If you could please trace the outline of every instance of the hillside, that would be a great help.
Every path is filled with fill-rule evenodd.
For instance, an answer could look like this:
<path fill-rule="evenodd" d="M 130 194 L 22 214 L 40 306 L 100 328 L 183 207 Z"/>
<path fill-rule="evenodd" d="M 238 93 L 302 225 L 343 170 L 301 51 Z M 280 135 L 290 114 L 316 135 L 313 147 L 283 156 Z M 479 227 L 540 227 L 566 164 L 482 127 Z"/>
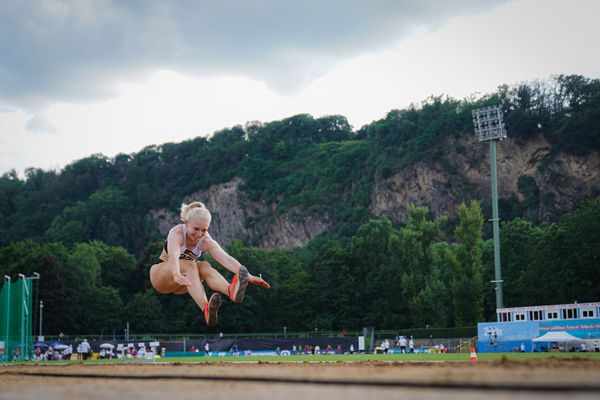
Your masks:
<path fill-rule="evenodd" d="M 473 101 L 460 101 L 448 98 L 430 98 L 417 107 L 389 112 L 386 117 L 354 131 L 343 116 L 330 116 L 316 119 L 308 115 L 299 115 L 265 124 L 257 122 L 216 132 L 210 139 L 198 138 L 189 141 L 151 146 L 133 155 L 119 154 L 113 160 L 99 154 L 77 161 L 59 171 L 27 170 L 25 181 L 10 173 L 0 178 L 0 245 L 27 238 L 43 241 L 59 241 L 68 244 L 89 240 L 100 240 L 112 245 L 121 245 L 138 254 L 148 242 L 163 236 L 169 226 L 177 222 L 176 213 L 181 201 L 196 199 L 204 200 L 216 214 L 212 233 L 226 244 L 236 238 L 261 247 L 301 247 L 323 232 L 335 232 L 347 237 L 371 217 L 385 215 L 395 222 L 404 221 L 408 203 L 427 206 L 434 215 L 447 215 L 453 218 L 460 203 L 480 198 L 485 209 L 489 203 L 489 159 L 487 146 L 476 141 L 471 120 L 471 109 L 500 102 L 505 110 L 509 139 L 498 145 L 498 168 L 501 215 L 504 221 L 519 217 L 538 222 L 555 220 L 581 200 L 599 194 L 600 82 L 577 76 L 560 76 L 546 82 L 500 88 L 498 92 Z"/>
<path fill-rule="evenodd" d="M 579 155 L 557 152 L 549 163 L 544 165 L 554 148 L 541 133 L 536 137 L 523 141 L 508 139 L 499 144 L 497 156 L 498 180 L 503 216 L 507 219 L 522 217 L 536 222 L 549 221 L 573 209 L 575 204 L 598 193 L 600 186 L 600 156 L 595 150 L 586 155 Z M 375 181 L 366 207 L 370 216 L 386 216 L 398 224 L 406 221 L 408 204 L 428 207 L 434 216 L 456 216 L 459 204 L 477 199 L 490 206 L 489 146 L 478 142 L 473 135 L 446 139 L 442 145 L 446 152 L 446 163 L 419 161 L 386 178 Z M 270 204 L 252 199 L 244 190 L 244 180 L 239 176 L 229 181 L 217 184 L 185 196 L 184 201 L 202 200 L 217 216 L 211 228 L 213 235 L 225 243 L 240 239 L 263 248 L 292 248 L 305 246 L 318 235 L 338 229 L 348 221 L 336 219 L 335 212 L 314 207 L 317 212 L 311 212 L 305 207 L 298 205 L 279 213 L 276 201 Z M 178 211 L 162 208 L 153 210 L 149 214 L 163 236 L 178 220 Z"/>

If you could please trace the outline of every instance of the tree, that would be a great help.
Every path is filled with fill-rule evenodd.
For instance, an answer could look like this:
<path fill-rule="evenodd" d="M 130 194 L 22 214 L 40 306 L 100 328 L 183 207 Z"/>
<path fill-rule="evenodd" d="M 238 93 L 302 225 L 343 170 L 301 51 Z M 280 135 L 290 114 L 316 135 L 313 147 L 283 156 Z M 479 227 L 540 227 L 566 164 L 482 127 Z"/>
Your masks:
<path fill-rule="evenodd" d="M 144 291 L 136 293 L 130 301 L 126 305 L 123 311 L 123 321 L 129 322 L 132 331 L 142 333 L 159 333 L 168 331 L 168 324 L 166 320 L 166 314 L 157 296 L 156 292 L 152 289 L 148 289 Z"/>
<path fill-rule="evenodd" d="M 394 232 L 391 222 L 386 217 L 371 220 L 359 228 L 356 234 L 352 239 L 349 246 L 350 257 L 349 262 L 348 275 L 355 277 L 357 283 L 354 287 L 353 296 L 350 300 L 356 310 L 354 322 L 365 324 L 369 326 L 384 326 L 386 321 L 381 319 L 381 309 L 383 300 L 375 301 L 373 300 L 384 298 L 389 300 L 390 291 L 381 290 L 382 276 L 391 281 L 397 279 L 399 274 L 388 276 L 389 266 L 391 262 L 389 252 L 390 245 Z M 388 300 L 385 304 L 392 304 Z"/>
<path fill-rule="evenodd" d="M 457 326 L 467 326 L 474 325 L 483 318 L 483 287 L 481 275 L 482 264 L 481 255 L 483 216 L 478 202 L 474 200 L 468 207 L 464 203 L 459 206 L 459 224 L 455 230 L 458 243 L 453 250 L 447 253 L 447 261 L 452 267 L 451 285 L 453 298 L 454 321 Z"/>
<path fill-rule="evenodd" d="M 131 276 L 135 268 L 135 259 L 126 249 L 120 246 L 111 247 L 101 242 L 95 241 L 90 243 L 94 248 L 95 255 L 100 264 L 101 270 L 100 283 L 104 286 L 109 286 L 118 290 L 122 299 L 126 298 L 130 295 Z"/>
<path fill-rule="evenodd" d="M 412 326 L 423 327 L 429 325 L 435 327 L 449 327 L 452 323 L 452 299 L 450 287 L 450 265 L 448 265 L 445 254 L 452 249 L 447 243 L 441 242 L 430 245 L 429 251 L 431 258 L 431 274 L 425 278 L 424 286 L 420 290 L 412 299 L 410 303 L 412 319 Z"/>
<path fill-rule="evenodd" d="M 305 287 L 307 290 L 301 302 L 310 306 L 305 308 L 301 304 L 299 309 L 309 311 L 305 318 L 311 323 L 305 327 L 311 330 L 314 326 L 323 329 L 342 329 L 349 326 L 357 326 L 360 322 L 361 315 L 365 312 L 355 303 L 357 286 L 361 285 L 361 278 L 350 271 L 352 262 L 348 256 L 348 248 L 336 240 L 326 240 L 316 248 L 310 251 L 311 257 L 306 263 L 305 269 L 307 270 Z"/>

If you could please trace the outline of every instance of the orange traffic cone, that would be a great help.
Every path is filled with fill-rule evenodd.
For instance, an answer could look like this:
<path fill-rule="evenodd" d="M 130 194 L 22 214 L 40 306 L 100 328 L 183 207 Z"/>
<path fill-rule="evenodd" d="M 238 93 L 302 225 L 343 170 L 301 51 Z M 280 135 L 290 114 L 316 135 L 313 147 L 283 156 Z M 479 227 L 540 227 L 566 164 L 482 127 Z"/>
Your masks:
<path fill-rule="evenodd" d="M 471 352 L 469 360 L 472 361 L 477 361 L 477 355 L 474 347 L 471 347 L 470 353 Z"/>

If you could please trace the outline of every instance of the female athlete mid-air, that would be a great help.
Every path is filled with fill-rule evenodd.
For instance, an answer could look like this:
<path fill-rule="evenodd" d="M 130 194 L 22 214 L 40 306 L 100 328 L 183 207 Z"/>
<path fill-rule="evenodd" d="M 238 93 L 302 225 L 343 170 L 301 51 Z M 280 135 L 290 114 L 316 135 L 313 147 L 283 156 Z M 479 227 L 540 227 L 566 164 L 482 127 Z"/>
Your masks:
<path fill-rule="evenodd" d="M 243 265 L 224 251 L 216 241 L 212 239 L 208 231 L 211 220 L 211 214 L 202 202 L 195 202 L 182 205 L 180 217 L 183 223 L 175 226 L 169 232 L 162 252 L 156 264 L 150 268 L 150 279 L 153 287 L 160 293 L 189 294 L 204 313 L 204 317 L 208 327 L 217 324 L 217 313 L 222 303 L 222 297 L 218 292 L 225 294 L 232 301 L 236 303 L 242 303 L 248 284 L 270 288 L 269 284 L 260 277 L 252 276 Z M 228 281 L 206 261 L 195 261 L 203 252 L 207 252 L 219 263 L 234 274 L 232 281 Z M 208 301 L 203 281 L 215 292 Z"/>

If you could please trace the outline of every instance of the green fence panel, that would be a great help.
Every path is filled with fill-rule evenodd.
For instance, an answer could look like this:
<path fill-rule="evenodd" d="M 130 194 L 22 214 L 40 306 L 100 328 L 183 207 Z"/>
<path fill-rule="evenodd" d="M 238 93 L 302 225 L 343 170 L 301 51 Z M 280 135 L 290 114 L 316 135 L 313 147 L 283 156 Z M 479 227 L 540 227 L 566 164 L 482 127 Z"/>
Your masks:
<path fill-rule="evenodd" d="M 32 344 L 32 281 L 28 278 L 24 278 L 12 283 L 5 281 L 0 292 L 0 361 L 22 361 L 30 359 L 33 351 Z"/>

